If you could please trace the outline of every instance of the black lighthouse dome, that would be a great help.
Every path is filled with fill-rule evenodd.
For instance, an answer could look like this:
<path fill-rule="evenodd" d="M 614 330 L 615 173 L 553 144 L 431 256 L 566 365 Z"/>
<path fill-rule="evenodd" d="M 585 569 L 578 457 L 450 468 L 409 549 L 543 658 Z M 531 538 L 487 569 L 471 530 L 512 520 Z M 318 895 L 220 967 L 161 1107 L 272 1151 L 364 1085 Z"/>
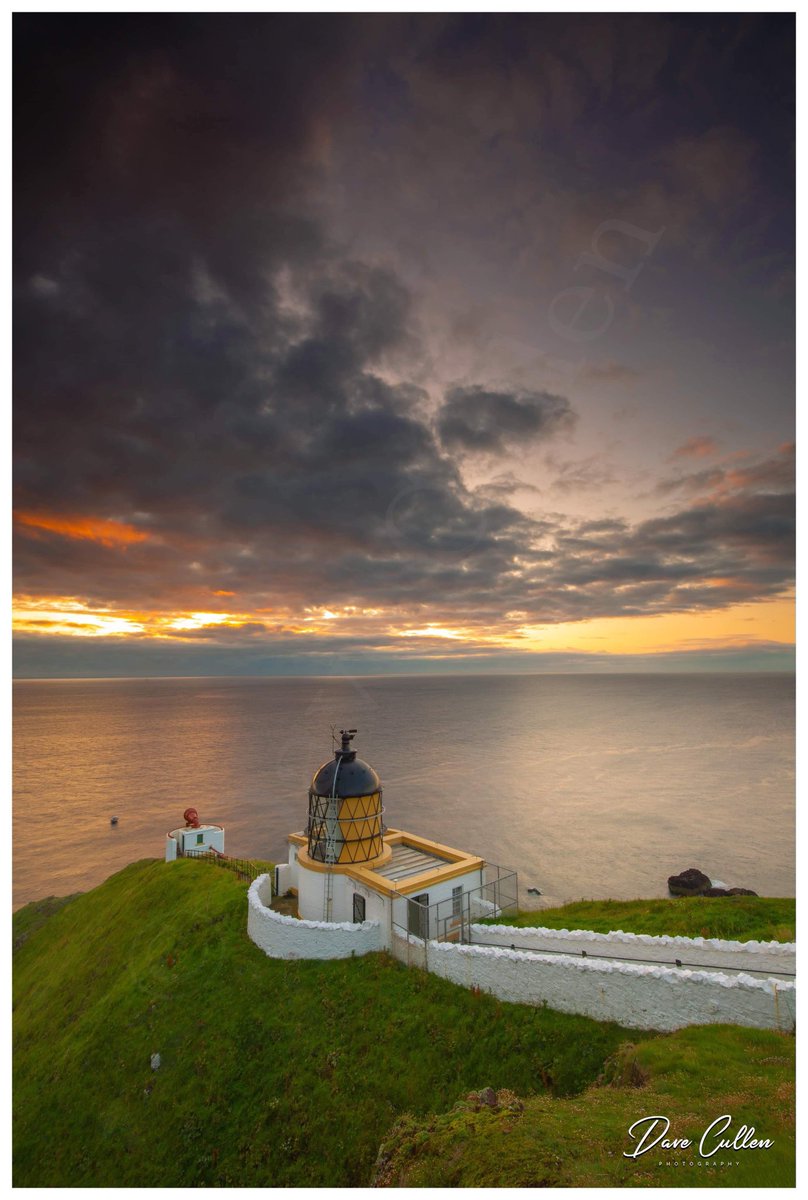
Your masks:
<path fill-rule="evenodd" d="M 318 796 L 352 797 L 365 796 L 379 792 L 381 788 L 381 781 L 376 771 L 365 761 L 357 757 L 356 751 L 351 748 L 350 743 L 357 730 L 341 731 L 342 746 L 335 751 L 334 757 L 319 768 L 313 777 L 310 789 L 311 793 Z"/>
<path fill-rule="evenodd" d="M 309 789 L 308 838 L 308 854 L 316 861 L 333 864 L 369 861 L 378 857 L 384 849 L 382 791 L 381 781 L 376 771 L 366 762 L 358 758 L 351 744 L 357 730 L 341 730 L 341 747 L 335 751 L 334 758 L 321 766 L 315 774 Z"/>

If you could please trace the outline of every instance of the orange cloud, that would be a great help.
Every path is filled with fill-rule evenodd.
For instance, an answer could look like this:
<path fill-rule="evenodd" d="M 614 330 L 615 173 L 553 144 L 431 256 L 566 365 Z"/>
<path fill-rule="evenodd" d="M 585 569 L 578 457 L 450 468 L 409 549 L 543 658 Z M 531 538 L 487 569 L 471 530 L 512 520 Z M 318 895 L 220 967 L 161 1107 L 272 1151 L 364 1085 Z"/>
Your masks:
<path fill-rule="evenodd" d="M 65 515 L 19 510 L 14 515 L 17 524 L 36 531 L 40 530 L 73 539 L 94 541 L 111 548 L 119 547 L 143 541 L 149 537 L 147 533 L 131 525 L 114 520 L 76 515 Z"/>
<path fill-rule="evenodd" d="M 670 461 L 682 458 L 688 458 L 699 459 L 712 457 L 718 452 L 718 445 L 712 437 L 692 437 L 675 449 L 669 460 Z"/>

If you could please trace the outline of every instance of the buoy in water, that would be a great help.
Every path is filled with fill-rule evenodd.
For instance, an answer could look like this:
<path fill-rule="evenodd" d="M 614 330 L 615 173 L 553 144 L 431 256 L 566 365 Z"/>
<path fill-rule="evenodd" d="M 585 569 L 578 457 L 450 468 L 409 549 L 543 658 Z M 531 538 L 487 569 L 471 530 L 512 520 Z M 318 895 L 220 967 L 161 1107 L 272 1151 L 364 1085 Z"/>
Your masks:
<path fill-rule="evenodd" d="M 533 887 L 527 888 L 527 893 L 533 895 L 542 895 L 541 891 L 537 888 Z"/>
<path fill-rule="evenodd" d="M 113 826 L 117 825 L 118 823 L 119 818 L 116 816 L 112 816 L 110 819 L 110 824 Z"/>

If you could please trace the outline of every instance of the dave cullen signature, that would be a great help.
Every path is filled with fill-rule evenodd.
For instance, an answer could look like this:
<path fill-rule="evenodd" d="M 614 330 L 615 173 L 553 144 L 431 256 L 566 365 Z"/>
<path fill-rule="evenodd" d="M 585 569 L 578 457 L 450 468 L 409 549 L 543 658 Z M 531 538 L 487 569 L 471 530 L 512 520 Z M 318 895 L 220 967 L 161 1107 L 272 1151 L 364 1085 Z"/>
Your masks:
<path fill-rule="evenodd" d="M 735 1131 L 731 1131 L 732 1118 L 731 1114 L 724 1114 L 713 1121 L 704 1131 L 698 1143 L 698 1155 L 710 1159 L 723 1150 L 768 1149 L 774 1144 L 772 1139 L 755 1137 L 755 1126 L 742 1125 Z M 690 1138 L 666 1138 L 670 1128 L 670 1120 L 660 1114 L 640 1118 L 631 1125 L 628 1132 L 632 1139 L 637 1140 L 637 1144 L 633 1150 L 623 1153 L 624 1157 L 636 1159 L 657 1146 L 665 1150 L 688 1149 L 694 1144 Z M 729 1132 L 729 1137 L 721 1136 Z"/>

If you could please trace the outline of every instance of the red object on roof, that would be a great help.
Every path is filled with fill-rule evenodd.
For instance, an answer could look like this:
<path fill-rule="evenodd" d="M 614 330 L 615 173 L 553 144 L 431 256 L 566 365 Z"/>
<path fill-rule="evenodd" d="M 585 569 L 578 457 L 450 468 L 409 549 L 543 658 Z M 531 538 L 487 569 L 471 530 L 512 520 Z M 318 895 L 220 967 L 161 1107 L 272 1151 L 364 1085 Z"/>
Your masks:
<path fill-rule="evenodd" d="M 185 810 L 183 814 L 183 818 L 186 822 L 186 827 L 194 828 L 198 828 L 200 824 L 199 817 L 197 810 L 191 807 Z"/>

